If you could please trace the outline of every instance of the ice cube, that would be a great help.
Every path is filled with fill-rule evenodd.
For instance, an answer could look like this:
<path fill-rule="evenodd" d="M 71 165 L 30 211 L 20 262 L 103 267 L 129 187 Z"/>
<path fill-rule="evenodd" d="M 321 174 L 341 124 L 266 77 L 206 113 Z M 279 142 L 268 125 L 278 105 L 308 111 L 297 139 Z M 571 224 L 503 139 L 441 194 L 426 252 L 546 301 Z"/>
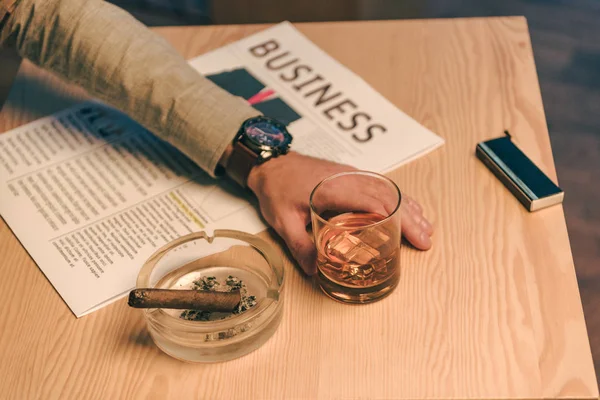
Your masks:
<path fill-rule="evenodd" d="M 364 243 L 360 242 L 360 243 L 350 250 L 351 251 L 345 255 L 352 262 L 357 263 L 363 265 L 367 264 L 371 262 L 375 259 L 380 256 L 380 252 L 372 247 Z"/>
<path fill-rule="evenodd" d="M 346 254 L 350 252 L 359 242 L 357 238 L 351 235 L 346 231 L 334 236 L 327 242 L 327 246 L 326 248 L 327 254 L 339 259 L 341 261 L 350 261 L 346 259 Z"/>
<path fill-rule="evenodd" d="M 384 231 L 380 229 L 367 229 L 354 234 L 355 236 L 365 244 L 375 249 L 379 249 L 389 242 L 390 236 Z"/>
<path fill-rule="evenodd" d="M 353 263 L 355 264 L 364 265 L 369 263 L 374 259 L 380 256 L 380 252 L 374 248 L 364 243 L 357 237 L 347 232 L 342 232 L 341 234 L 337 235 L 330 240 L 327 245 L 327 253 L 343 262 Z"/>
<path fill-rule="evenodd" d="M 362 285 L 366 284 L 371 280 L 374 273 L 374 269 L 371 264 L 363 265 L 352 263 L 347 263 L 343 265 L 342 273 L 339 278 L 347 282 L 351 282 L 355 285 Z"/>

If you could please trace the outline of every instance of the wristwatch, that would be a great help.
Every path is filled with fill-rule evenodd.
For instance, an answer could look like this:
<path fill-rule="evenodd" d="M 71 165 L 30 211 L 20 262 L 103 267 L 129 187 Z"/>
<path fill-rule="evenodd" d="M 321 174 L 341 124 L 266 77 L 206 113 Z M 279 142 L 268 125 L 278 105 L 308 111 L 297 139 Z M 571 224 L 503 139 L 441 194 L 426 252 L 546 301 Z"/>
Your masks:
<path fill-rule="evenodd" d="M 247 178 L 252 168 L 267 161 L 272 158 L 286 154 L 289 150 L 293 138 L 287 130 L 284 124 L 272 118 L 262 116 L 258 116 L 249 119 L 244 122 L 233 141 L 232 150 L 224 165 L 226 173 L 235 181 L 243 187 L 247 187 Z"/>

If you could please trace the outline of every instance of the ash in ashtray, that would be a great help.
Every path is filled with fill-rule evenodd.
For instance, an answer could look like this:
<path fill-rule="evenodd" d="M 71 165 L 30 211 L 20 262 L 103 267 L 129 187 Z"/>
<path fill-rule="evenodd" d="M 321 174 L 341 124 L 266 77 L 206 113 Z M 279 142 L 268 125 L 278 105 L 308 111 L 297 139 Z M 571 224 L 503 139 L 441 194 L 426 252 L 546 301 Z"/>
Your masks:
<path fill-rule="evenodd" d="M 194 281 L 192 289 L 198 290 L 209 291 L 228 292 L 236 290 L 240 290 L 241 299 L 240 303 L 232 313 L 226 313 L 197 310 L 185 310 L 180 314 L 180 318 L 192 321 L 208 321 L 224 319 L 244 312 L 257 304 L 255 296 L 249 295 L 245 284 L 239 279 L 230 275 L 225 280 L 225 282 L 219 282 L 216 277 L 203 277 Z"/>

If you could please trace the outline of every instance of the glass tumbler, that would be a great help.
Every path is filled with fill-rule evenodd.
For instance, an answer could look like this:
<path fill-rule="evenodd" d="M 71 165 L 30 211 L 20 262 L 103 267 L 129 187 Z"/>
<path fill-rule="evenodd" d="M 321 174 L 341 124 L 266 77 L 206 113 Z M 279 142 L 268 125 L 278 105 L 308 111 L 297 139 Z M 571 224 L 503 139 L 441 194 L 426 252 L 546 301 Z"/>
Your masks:
<path fill-rule="evenodd" d="M 400 216 L 401 192 L 395 183 L 385 176 L 370 172 L 354 171 L 337 174 L 325 179 L 315 187 L 310 198 L 311 217 L 314 240 L 317 250 L 318 284 L 325 294 L 336 300 L 349 303 L 369 303 L 381 299 L 392 292 L 399 282 L 400 274 L 400 265 L 401 223 Z"/>

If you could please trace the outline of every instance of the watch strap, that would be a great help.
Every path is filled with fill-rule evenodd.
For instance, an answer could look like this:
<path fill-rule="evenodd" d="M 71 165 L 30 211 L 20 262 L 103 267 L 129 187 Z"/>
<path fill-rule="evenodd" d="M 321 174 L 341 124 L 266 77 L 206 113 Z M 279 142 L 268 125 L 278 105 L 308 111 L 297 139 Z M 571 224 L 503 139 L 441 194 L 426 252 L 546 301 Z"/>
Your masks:
<path fill-rule="evenodd" d="M 226 170 L 227 174 L 236 182 L 243 187 L 247 187 L 247 179 L 252 168 L 257 164 L 258 156 L 251 150 L 239 141 L 235 141 L 232 152 L 227 163 Z"/>

